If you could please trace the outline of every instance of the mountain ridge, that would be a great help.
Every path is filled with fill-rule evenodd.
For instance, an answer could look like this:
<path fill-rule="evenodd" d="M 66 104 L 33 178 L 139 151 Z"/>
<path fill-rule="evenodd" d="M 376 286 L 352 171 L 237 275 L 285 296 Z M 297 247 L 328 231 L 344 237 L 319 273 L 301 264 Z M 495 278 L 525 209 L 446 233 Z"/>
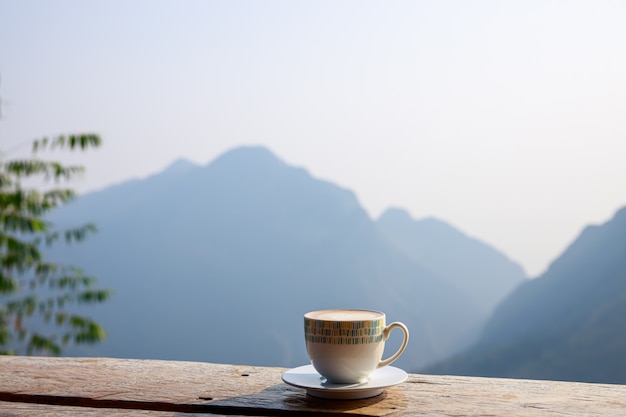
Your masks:
<path fill-rule="evenodd" d="M 406 210 L 391 208 L 384 212 L 376 222 L 391 243 L 416 262 L 427 267 L 455 287 L 467 294 L 475 305 L 479 306 L 485 315 L 489 315 L 500 301 L 527 278 L 523 269 L 501 252 L 479 240 L 468 236 L 445 222 L 431 217 L 415 221 Z"/>
<path fill-rule="evenodd" d="M 175 359 L 278 366 L 296 366 L 307 362 L 301 331 L 302 315 L 307 311 L 323 308 L 371 308 L 385 311 L 390 321 L 404 321 L 414 336 L 398 364 L 410 369 L 439 360 L 469 345 L 484 322 L 484 314 L 474 307 L 464 293 L 391 246 L 352 191 L 312 177 L 305 169 L 289 166 L 266 149 L 248 147 L 229 151 L 201 168 L 175 162 L 163 171 L 142 180 L 134 180 L 84 196 L 50 216 L 54 223 L 94 221 L 101 232 L 70 250 L 51 248 L 49 257 L 77 264 L 100 279 L 103 286 L 116 289 L 114 300 L 93 310 L 94 318 L 103 324 L 111 336 L 105 344 L 69 353 L 93 356 Z M 255 325 L 260 315 L 268 328 Z M 389 349 L 400 341 L 391 339 Z"/>

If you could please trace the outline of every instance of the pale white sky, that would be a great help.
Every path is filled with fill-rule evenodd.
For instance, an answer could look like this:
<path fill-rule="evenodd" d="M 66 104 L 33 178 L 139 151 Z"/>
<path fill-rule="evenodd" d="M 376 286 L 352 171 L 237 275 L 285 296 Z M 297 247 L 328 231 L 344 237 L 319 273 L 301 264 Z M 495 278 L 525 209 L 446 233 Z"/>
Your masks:
<path fill-rule="evenodd" d="M 521 264 L 532 277 L 541 273 L 587 225 L 607 221 L 626 199 L 626 1 L 574 1 L 364 1 L 259 1 L 67 1 L 0 0 L 0 97 L 4 101 L 0 123 L 0 149 L 15 156 L 29 150 L 18 146 L 40 136 L 83 131 L 98 131 L 105 141 L 102 149 L 79 160 L 88 167 L 86 178 L 75 186 L 83 192 L 157 172 L 181 156 L 204 165 L 226 151 L 244 144 L 263 144 L 289 164 L 306 167 L 314 176 L 353 190 L 373 219 L 390 206 L 404 207 L 416 218 L 435 216 L 496 247 Z"/>

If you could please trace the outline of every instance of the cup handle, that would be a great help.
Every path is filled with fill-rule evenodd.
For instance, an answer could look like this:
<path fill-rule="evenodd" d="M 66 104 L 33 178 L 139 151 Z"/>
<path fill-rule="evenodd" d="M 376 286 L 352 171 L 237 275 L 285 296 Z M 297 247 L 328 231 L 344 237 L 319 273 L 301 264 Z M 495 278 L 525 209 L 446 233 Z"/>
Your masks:
<path fill-rule="evenodd" d="M 392 356 L 385 360 L 381 360 L 377 367 L 380 368 L 388 365 L 395 361 L 403 352 L 408 344 L 409 334 L 408 328 L 403 323 L 399 322 L 394 322 L 385 327 L 383 331 L 383 340 L 385 341 L 388 339 L 391 332 L 394 328 L 399 328 L 404 332 L 404 337 L 402 343 L 400 347 Z"/>

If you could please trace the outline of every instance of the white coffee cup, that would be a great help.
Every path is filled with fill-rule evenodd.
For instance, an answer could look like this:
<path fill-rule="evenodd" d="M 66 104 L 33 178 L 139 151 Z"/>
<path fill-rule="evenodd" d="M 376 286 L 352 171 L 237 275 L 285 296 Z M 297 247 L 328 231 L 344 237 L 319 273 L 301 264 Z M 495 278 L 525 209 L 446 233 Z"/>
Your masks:
<path fill-rule="evenodd" d="M 344 309 L 310 311 L 304 315 L 304 329 L 307 353 L 315 370 L 330 383 L 345 384 L 362 383 L 368 380 L 370 375 L 375 369 L 383 367 L 392 363 L 402 354 L 408 344 L 409 332 L 406 326 L 398 321 L 387 325 L 385 323 L 386 318 L 384 313 L 372 310 Z M 385 342 L 394 328 L 398 328 L 403 331 L 404 337 L 400 348 L 388 359 L 382 360 Z"/>

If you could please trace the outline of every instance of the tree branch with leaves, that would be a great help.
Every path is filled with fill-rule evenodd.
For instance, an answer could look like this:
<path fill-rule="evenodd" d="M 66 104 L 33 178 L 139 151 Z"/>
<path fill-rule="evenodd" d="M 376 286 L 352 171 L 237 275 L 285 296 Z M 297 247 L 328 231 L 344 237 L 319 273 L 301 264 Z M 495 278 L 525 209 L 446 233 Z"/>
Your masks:
<path fill-rule="evenodd" d="M 100 342 L 106 338 L 104 329 L 95 321 L 76 312 L 71 306 L 102 303 L 110 297 L 111 291 L 98 288 L 96 279 L 83 273 L 82 269 L 69 265 L 62 265 L 45 261 L 42 249 L 64 240 L 66 243 L 79 242 L 97 230 L 93 223 L 66 230 L 57 230 L 54 225 L 45 220 L 45 215 L 75 198 L 77 194 L 73 190 L 62 185 L 84 172 L 84 167 L 39 159 L 39 152 L 53 149 L 82 150 L 100 147 L 101 138 L 93 133 L 40 139 L 33 142 L 33 158 L 21 160 L 8 160 L 0 153 L 0 354 L 47 354 L 60 355 L 63 347 L 72 344 L 91 344 Z M 23 186 L 24 181 L 38 178 L 54 184 L 53 188 L 44 191 Z"/>

